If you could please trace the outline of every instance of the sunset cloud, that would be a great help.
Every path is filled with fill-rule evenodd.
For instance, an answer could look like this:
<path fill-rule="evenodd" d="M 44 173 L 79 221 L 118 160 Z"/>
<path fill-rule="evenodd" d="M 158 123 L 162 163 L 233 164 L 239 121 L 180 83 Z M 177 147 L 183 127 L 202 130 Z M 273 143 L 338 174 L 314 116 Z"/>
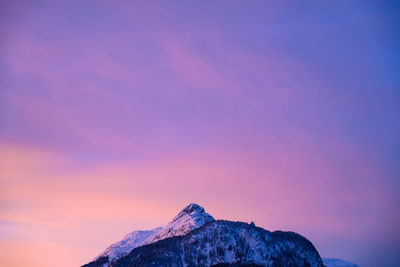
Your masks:
<path fill-rule="evenodd" d="M 198 203 L 219 220 L 251 221 L 269 230 L 281 229 L 300 232 L 311 240 L 323 256 L 345 258 L 364 266 L 394 266 L 399 261 L 396 248 L 400 248 L 398 179 L 399 175 L 399 92 L 396 12 L 398 8 L 388 3 L 350 3 L 345 6 L 338 3 L 299 4 L 220 2 L 183 3 L 178 2 L 152 3 L 65 1 L 36 3 L 18 1 L 0 4 L 0 24 L 4 32 L 0 38 L 0 250 L 0 265 L 13 266 L 75 266 L 88 262 L 106 246 L 132 230 L 149 229 L 166 224 L 178 211 L 190 202 Z"/>

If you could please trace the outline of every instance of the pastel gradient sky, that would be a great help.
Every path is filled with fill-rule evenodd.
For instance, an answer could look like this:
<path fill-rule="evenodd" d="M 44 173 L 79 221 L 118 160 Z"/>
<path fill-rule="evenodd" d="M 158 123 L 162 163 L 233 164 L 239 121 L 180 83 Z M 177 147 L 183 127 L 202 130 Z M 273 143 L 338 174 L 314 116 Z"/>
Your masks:
<path fill-rule="evenodd" d="M 157 1 L 7 1 L 0 2 L 0 266 L 68 267 L 87 263 L 107 246 L 132 230 L 153 228 L 165 224 L 189 202 L 199 203 L 216 218 L 251 222 L 270 230 L 289 230 L 298 232 L 310 239 L 322 256 L 343 258 L 367 266 L 400 266 L 400 67 L 399 2 L 381 1 Z"/>

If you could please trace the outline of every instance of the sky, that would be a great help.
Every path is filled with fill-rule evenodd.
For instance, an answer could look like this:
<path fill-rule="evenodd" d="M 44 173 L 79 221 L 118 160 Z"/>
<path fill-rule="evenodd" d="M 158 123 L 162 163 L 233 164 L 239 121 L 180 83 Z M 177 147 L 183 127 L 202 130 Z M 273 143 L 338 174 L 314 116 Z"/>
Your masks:
<path fill-rule="evenodd" d="M 295 231 L 309 238 L 323 257 L 343 258 L 364 267 L 400 265 L 400 72 L 400 5 L 394 1 L 74 1 L 5 1 L 0 2 L 0 252 L 0 266 L 79 266 L 90 261 L 106 247 L 133 230 L 150 229 L 167 224 L 183 207 L 192 202 L 201 204 L 214 218 L 250 222 L 269 230 Z"/>

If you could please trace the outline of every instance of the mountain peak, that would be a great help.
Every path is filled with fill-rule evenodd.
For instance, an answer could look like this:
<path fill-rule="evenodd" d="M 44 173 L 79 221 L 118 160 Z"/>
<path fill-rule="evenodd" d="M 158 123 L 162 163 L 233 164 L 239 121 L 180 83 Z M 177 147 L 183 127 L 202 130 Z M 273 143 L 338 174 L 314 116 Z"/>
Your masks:
<path fill-rule="evenodd" d="M 212 216 L 205 212 L 204 208 L 197 204 L 191 203 L 181 210 L 175 218 L 164 227 L 155 228 L 155 229 L 147 231 L 134 231 L 125 236 L 122 240 L 115 243 L 110 246 L 98 256 L 94 260 L 98 262 L 103 262 L 102 266 L 108 266 L 116 260 L 125 256 L 133 249 L 139 246 L 153 243 L 160 240 L 174 236 L 178 236 L 185 235 L 191 231 L 202 226 L 207 223 L 215 220 Z"/>
<path fill-rule="evenodd" d="M 183 213 L 190 214 L 194 212 L 203 213 L 205 212 L 204 208 L 199 205 L 194 203 L 191 203 L 185 207 L 180 213 Z"/>
<path fill-rule="evenodd" d="M 197 204 L 191 203 L 183 209 L 181 211 L 177 216 L 162 229 L 158 232 L 150 239 L 149 243 L 155 242 L 159 240 L 174 236 L 184 235 L 195 229 L 200 227 L 207 223 L 215 220 L 211 215 L 205 212 L 204 208 Z"/>
<path fill-rule="evenodd" d="M 195 226 L 192 230 L 201 226 L 210 221 L 214 221 L 214 218 L 212 216 L 205 212 L 204 208 L 197 204 L 193 203 L 192 203 L 188 205 L 178 213 L 178 215 L 174 217 L 174 219 L 165 227 L 167 228 L 168 226 L 179 227 L 183 225 L 191 225 Z"/>

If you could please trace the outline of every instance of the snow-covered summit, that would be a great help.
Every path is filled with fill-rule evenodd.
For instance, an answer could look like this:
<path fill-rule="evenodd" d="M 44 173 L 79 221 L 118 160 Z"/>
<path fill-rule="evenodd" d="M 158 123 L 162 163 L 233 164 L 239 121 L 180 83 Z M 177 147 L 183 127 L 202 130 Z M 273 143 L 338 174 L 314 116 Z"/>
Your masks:
<path fill-rule="evenodd" d="M 95 258 L 94 262 L 98 262 L 98 266 L 108 267 L 113 262 L 129 254 L 130 251 L 137 247 L 155 242 L 169 237 L 185 235 L 191 231 L 202 226 L 207 223 L 215 220 L 212 216 L 205 212 L 204 208 L 203 208 L 197 204 L 192 203 L 187 206 L 164 227 L 159 227 L 151 230 L 143 231 L 134 231 L 128 234 L 121 240 L 115 243 L 110 246 Z"/>
<path fill-rule="evenodd" d="M 179 236 L 184 235 L 195 229 L 200 227 L 207 223 L 216 220 L 212 216 L 205 212 L 204 208 L 196 204 L 192 203 L 187 206 L 170 222 L 166 226 L 156 233 L 150 238 L 148 243 L 152 243 L 169 237 L 175 236 Z"/>

